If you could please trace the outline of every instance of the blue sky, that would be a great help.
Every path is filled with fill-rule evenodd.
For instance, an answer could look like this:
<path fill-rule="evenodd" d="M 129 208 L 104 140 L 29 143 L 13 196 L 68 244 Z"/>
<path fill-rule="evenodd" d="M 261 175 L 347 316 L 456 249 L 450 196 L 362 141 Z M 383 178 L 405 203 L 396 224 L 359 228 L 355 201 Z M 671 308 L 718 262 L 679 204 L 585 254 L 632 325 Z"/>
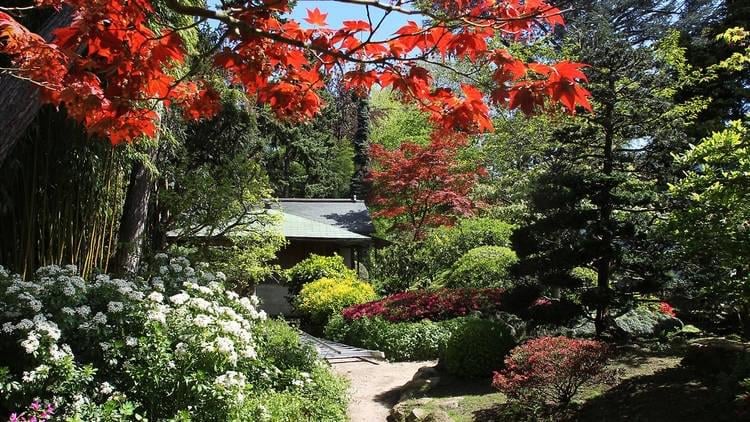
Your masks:
<path fill-rule="evenodd" d="M 344 20 L 367 20 L 366 10 L 364 6 L 349 4 L 345 4 L 334 1 L 324 1 L 302 0 L 297 2 L 297 5 L 293 12 L 292 17 L 305 25 L 304 19 L 307 15 L 307 9 L 319 8 L 324 13 L 328 13 L 328 25 L 332 28 L 339 28 Z M 407 16 L 399 13 L 393 12 L 386 19 L 376 35 L 379 40 L 387 37 L 411 20 L 419 21 L 419 16 Z M 385 13 L 377 8 L 371 8 L 371 15 L 373 22 L 375 26 L 379 20 Z"/>
<path fill-rule="evenodd" d="M 344 20 L 362 20 L 367 21 L 367 15 L 365 6 L 341 3 L 331 0 L 319 1 L 321 0 L 298 0 L 295 8 L 291 16 L 305 27 L 310 27 L 304 20 L 307 16 L 307 9 L 311 10 L 317 8 L 322 12 L 328 14 L 327 21 L 329 27 L 336 29 L 341 27 Z M 389 14 L 381 26 L 376 35 L 375 40 L 381 40 L 386 39 L 398 29 L 406 24 L 409 20 L 420 21 L 420 16 L 409 16 L 396 12 Z M 376 25 L 385 13 L 381 10 L 376 8 L 370 8 L 373 25 Z M 220 3 L 216 0 L 208 0 L 208 6 L 214 8 Z"/>

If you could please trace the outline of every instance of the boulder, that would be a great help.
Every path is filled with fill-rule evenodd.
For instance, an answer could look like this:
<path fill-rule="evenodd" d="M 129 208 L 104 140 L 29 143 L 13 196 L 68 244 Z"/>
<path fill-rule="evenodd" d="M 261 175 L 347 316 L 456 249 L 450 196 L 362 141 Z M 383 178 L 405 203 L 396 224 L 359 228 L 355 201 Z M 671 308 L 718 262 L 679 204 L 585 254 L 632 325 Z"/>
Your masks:
<path fill-rule="evenodd" d="M 430 390 L 436 386 L 440 381 L 440 377 L 435 377 L 425 379 L 423 378 L 415 378 L 404 385 L 401 389 L 401 394 L 399 398 L 399 402 L 405 401 L 414 398 L 425 395 Z"/>
<path fill-rule="evenodd" d="M 420 368 L 416 373 L 412 379 L 427 379 L 437 377 L 440 375 L 439 371 L 434 367 L 430 367 L 426 366 Z"/>
<path fill-rule="evenodd" d="M 424 421 L 427 417 L 431 413 L 421 407 L 417 407 L 412 409 L 409 413 L 406 418 L 406 422 L 419 422 Z"/>
<path fill-rule="evenodd" d="M 641 307 L 633 309 L 615 319 L 615 326 L 629 337 L 635 337 L 646 338 L 659 336 L 669 332 L 675 332 L 682 329 L 683 323 L 678 319 L 660 312 Z"/>

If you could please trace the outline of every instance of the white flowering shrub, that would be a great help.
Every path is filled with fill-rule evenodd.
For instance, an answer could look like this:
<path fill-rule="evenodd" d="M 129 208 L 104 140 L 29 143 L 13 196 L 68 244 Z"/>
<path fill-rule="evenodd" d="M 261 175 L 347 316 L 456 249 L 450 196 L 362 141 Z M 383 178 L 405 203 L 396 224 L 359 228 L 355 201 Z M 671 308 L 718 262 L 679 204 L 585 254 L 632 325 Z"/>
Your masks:
<path fill-rule="evenodd" d="M 174 419 L 211 420 L 237 420 L 250 402 L 255 407 L 261 392 L 292 391 L 307 379 L 300 375 L 318 365 L 314 358 L 302 359 L 302 367 L 286 367 L 276 364 L 273 355 L 279 354 L 267 332 L 264 312 L 257 310 L 257 298 L 242 297 L 224 288 L 224 274 L 211 272 L 203 265 L 192 267 L 187 259 L 159 255 L 155 274 L 144 278 L 118 279 L 101 274 L 87 281 L 78 276 L 75 266 L 39 268 L 32 280 L 26 281 L 0 267 L 0 370 L 0 386 L 11 386 L 2 390 L 4 416 L 39 399 L 54 406 L 57 417 L 69 420 L 129 420 L 140 414 L 150 420 Z M 308 357 L 313 355 L 298 342 L 285 345 Z"/>

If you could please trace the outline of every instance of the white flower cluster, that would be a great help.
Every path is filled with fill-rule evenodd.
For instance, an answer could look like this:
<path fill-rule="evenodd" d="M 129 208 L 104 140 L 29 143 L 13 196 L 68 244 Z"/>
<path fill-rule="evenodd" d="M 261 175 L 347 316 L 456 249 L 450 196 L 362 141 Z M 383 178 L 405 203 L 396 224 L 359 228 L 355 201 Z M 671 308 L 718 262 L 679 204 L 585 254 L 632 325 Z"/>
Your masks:
<path fill-rule="evenodd" d="M 306 386 L 307 385 L 312 384 L 314 383 L 312 379 L 310 374 L 307 372 L 300 372 L 299 374 L 300 378 L 295 379 L 291 381 L 291 385 L 298 388 L 302 388 Z"/>
<path fill-rule="evenodd" d="M 95 364 L 107 367 L 109 372 L 136 361 L 133 350 L 152 340 L 147 330 L 157 329 L 170 338 L 168 344 L 175 344 L 173 360 L 166 365 L 171 370 L 194 370 L 197 365 L 205 365 L 216 373 L 214 387 L 239 400 L 250 386 L 243 371 L 258 364 L 253 329 L 258 320 L 266 319 L 265 313 L 258 310 L 259 300 L 255 297 L 242 297 L 224 287 L 225 274 L 209 272 L 203 264 L 192 267 L 188 259 L 159 256 L 162 265 L 157 267 L 158 275 L 146 280 L 136 278 L 125 280 L 111 277 L 105 274 L 96 275 L 87 283 L 77 275 L 75 266 L 50 266 L 38 269 L 32 281 L 26 281 L 0 267 L 0 336 L 13 339 L 34 363 L 18 372 L 23 374 L 22 381 L 29 383 L 54 382 L 53 378 L 64 365 L 78 367 L 71 348 L 63 342 L 65 338 L 87 339 L 86 347 L 93 346 L 101 352 Z M 118 385 L 114 379 L 99 385 L 98 394 L 106 397 L 118 394 L 112 385 Z M 91 397 L 81 396 L 79 406 L 91 401 Z"/>
<path fill-rule="evenodd" d="M 214 379 L 214 384 L 218 389 L 223 390 L 225 394 L 229 393 L 234 395 L 236 401 L 240 401 L 244 400 L 244 392 L 248 386 L 246 378 L 243 373 L 234 371 L 228 371 Z"/>
<path fill-rule="evenodd" d="M 4 326 L 4 330 L 7 329 L 12 332 L 16 330 L 25 332 L 28 331 L 25 339 L 20 342 L 20 344 L 27 354 L 35 354 L 40 347 L 42 342 L 54 344 L 60 339 L 61 332 L 56 323 L 47 320 L 45 316 L 41 314 L 37 314 L 32 320 L 27 319 L 23 319 L 13 327 L 7 323 Z"/>
<path fill-rule="evenodd" d="M 115 278 L 110 278 L 110 276 L 106 274 L 101 274 L 96 276 L 90 288 L 105 291 L 115 292 L 126 300 L 137 302 L 143 300 L 144 297 L 143 288 L 133 281 L 131 281 Z"/>
<path fill-rule="evenodd" d="M 161 291 L 156 290 L 148 294 L 147 315 L 152 322 L 168 326 L 167 332 L 178 333 L 178 343 L 174 352 L 179 356 L 188 357 L 193 353 L 214 355 L 232 365 L 236 365 L 243 360 L 257 358 L 252 332 L 254 321 L 266 318 L 265 313 L 257 310 L 258 301 L 256 297 L 245 298 L 225 289 L 220 281 L 226 277 L 221 274 L 213 274 L 203 269 L 195 270 L 185 258 L 174 258 L 160 267 L 158 276 L 151 279 L 150 286 L 171 286 L 182 290 L 166 298 Z"/>
<path fill-rule="evenodd" d="M 46 380 L 49 375 L 50 369 L 51 369 L 48 365 L 42 364 L 30 371 L 24 371 L 22 375 L 22 381 L 25 383 L 33 383 L 42 381 Z"/>

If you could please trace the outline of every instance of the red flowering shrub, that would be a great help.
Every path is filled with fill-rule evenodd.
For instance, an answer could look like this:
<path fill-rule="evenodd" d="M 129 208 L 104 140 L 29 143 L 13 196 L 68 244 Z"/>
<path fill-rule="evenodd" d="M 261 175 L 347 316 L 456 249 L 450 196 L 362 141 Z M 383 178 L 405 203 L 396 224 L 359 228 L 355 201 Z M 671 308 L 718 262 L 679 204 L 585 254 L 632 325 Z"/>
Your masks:
<path fill-rule="evenodd" d="M 659 303 L 659 311 L 663 314 L 673 317 L 676 317 L 676 313 L 675 309 L 668 303 L 663 301 Z"/>
<path fill-rule="evenodd" d="M 613 374 L 605 369 L 608 352 L 607 345 L 598 341 L 562 337 L 542 337 L 531 340 L 513 349 L 505 361 L 505 370 L 494 373 L 493 386 L 507 395 L 511 399 L 525 405 L 544 405 L 548 404 L 567 405 L 582 387 L 605 381 Z"/>
<path fill-rule="evenodd" d="M 424 319 L 435 321 L 446 320 L 466 315 L 476 311 L 485 312 L 493 312 L 501 310 L 501 300 L 505 289 L 493 288 L 479 289 L 465 288 L 459 289 L 421 290 L 398 293 L 384 298 L 380 300 L 352 306 L 344 309 L 342 313 L 344 318 L 351 321 L 361 318 L 369 318 L 380 317 L 392 322 L 417 321 Z"/>

